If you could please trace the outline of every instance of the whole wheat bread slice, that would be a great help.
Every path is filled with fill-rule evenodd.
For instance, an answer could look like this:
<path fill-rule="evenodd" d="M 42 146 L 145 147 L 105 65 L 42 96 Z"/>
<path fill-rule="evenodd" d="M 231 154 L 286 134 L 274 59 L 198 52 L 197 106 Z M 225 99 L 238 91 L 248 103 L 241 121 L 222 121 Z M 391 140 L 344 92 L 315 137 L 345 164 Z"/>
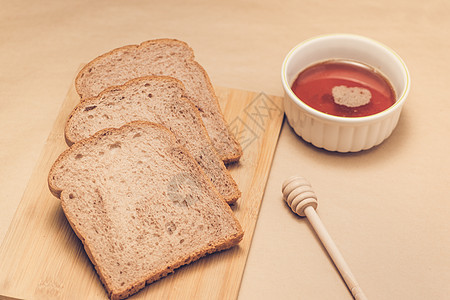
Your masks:
<path fill-rule="evenodd" d="M 81 101 L 72 112 L 66 125 L 65 131 L 66 139 L 70 144 L 90 136 L 104 128 L 117 128 L 129 122 L 141 120 L 162 124 L 173 132 L 182 146 L 186 147 L 200 165 L 219 192 L 229 204 L 234 203 L 241 195 L 237 185 L 212 145 L 198 111 L 190 101 L 183 97 L 185 93 L 184 87 L 180 81 L 170 77 L 153 76 L 134 79 L 121 86 L 111 87 L 100 93 L 99 96 Z"/>
<path fill-rule="evenodd" d="M 75 81 L 76 89 L 82 99 L 94 97 L 108 87 L 120 85 L 134 78 L 152 75 L 162 75 L 174 77 L 182 81 L 186 89 L 186 97 L 193 102 L 200 112 L 204 123 L 213 144 L 222 160 L 226 163 L 238 161 L 242 154 L 242 148 L 229 129 L 220 108 L 217 97 L 207 74 L 200 64 L 194 60 L 194 52 L 186 43 L 172 39 L 160 39 L 143 42 L 139 45 L 130 45 L 115 49 L 96 58 L 87 64 L 79 73 Z"/>
<path fill-rule="evenodd" d="M 239 243 L 243 236 L 241 227 L 230 208 L 213 187 L 193 158 L 186 149 L 178 144 L 174 135 L 162 125 L 145 122 L 132 122 L 118 129 L 105 129 L 91 137 L 73 145 L 60 155 L 50 170 L 48 181 L 51 192 L 60 199 L 63 210 L 72 228 L 81 241 L 111 299 L 122 299 L 138 291 L 148 284 L 209 253 L 229 248 Z"/>

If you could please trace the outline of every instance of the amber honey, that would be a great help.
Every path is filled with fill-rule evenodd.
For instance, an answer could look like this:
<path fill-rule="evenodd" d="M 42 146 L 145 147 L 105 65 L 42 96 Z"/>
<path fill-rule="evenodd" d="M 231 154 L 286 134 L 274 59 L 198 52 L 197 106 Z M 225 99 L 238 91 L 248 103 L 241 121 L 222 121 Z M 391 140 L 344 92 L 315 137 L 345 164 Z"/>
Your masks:
<path fill-rule="evenodd" d="M 362 117 L 376 114 L 385 110 L 394 104 L 396 100 L 396 95 L 391 83 L 381 72 L 370 66 L 359 62 L 348 60 L 336 60 L 329 60 L 312 65 L 301 71 L 292 86 L 292 90 L 300 100 L 309 106 L 324 113 L 336 116 L 345 117 Z M 334 87 L 338 87 L 346 89 L 350 92 L 356 88 L 365 92 L 364 95 L 370 94 L 370 101 L 361 106 L 349 106 L 338 104 L 332 92 Z"/>

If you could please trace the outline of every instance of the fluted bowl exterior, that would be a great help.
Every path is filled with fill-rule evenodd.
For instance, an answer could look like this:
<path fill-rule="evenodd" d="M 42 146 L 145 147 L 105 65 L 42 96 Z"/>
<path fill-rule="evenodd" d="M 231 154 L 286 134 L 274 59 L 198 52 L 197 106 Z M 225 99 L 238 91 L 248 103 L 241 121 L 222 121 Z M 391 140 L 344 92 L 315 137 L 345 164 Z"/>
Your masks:
<path fill-rule="evenodd" d="M 404 62 L 393 50 L 378 42 L 365 37 L 347 34 L 332 34 L 313 38 L 299 44 L 290 51 L 283 62 L 282 71 L 282 81 L 285 92 L 284 101 L 285 113 L 289 124 L 300 137 L 317 147 L 331 151 L 346 152 L 354 152 L 369 149 L 381 143 L 390 136 L 397 125 L 402 109 L 410 88 L 410 79 L 409 72 Z M 313 63 L 328 59 L 352 59 L 368 64 L 378 69 L 389 78 L 396 92 L 397 98 L 395 103 L 389 108 L 379 113 L 365 117 L 359 117 L 355 118 L 332 116 L 314 109 L 304 103 L 293 93 L 291 86 L 300 71 Z"/>

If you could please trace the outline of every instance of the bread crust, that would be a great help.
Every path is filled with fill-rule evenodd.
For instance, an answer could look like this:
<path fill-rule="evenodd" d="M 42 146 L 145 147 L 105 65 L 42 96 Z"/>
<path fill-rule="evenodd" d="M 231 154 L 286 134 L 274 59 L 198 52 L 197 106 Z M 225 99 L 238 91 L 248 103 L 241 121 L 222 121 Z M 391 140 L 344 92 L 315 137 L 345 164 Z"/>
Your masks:
<path fill-rule="evenodd" d="M 139 50 L 153 44 L 181 45 L 191 54 L 185 59 L 195 65 L 201 72 L 204 76 L 208 91 L 214 104 L 211 104 L 218 108 L 219 116 L 217 116 L 227 129 L 228 137 L 231 141 L 231 145 L 228 145 L 234 150 L 219 154 L 225 164 L 237 162 L 242 157 L 243 153 L 242 147 L 234 135 L 232 134 L 223 114 L 221 111 L 218 99 L 208 75 L 204 68 L 195 60 L 194 51 L 188 44 L 182 41 L 175 39 L 161 38 L 163 39 L 157 39 L 145 41 L 140 44 L 134 45 L 128 45 L 116 48 L 95 58 L 83 67 L 76 77 L 75 82 L 75 87 L 78 94 L 80 95 L 81 99 L 86 98 L 86 96 L 83 92 L 82 87 L 82 77 L 94 66 L 103 59 L 118 53 L 124 52 L 126 50 Z"/>
<path fill-rule="evenodd" d="M 226 165 L 227 164 L 234 163 L 239 161 L 243 154 L 243 151 L 241 146 L 234 135 L 230 133 L 230 137 L 233 139 L 233 143 L 236 144 L 237 148 L 237 152 L 235 154 L 231 154 L 227 156 L 222 156 L 222 159 Z M 214 102 L 217 107 L 220 107 L 218 99 L 213 87 L 210 79 L 206 71 L 198 62 L 194 61 L 193 61 L 197 66 L 203 73 L 206 78 L 207 86 L 209 91 L 212 96 Z M 223 122 L 226 126 L 228 131 L 230 132 L 229 126 L 225 119 L 223 113 L 220 113 L 220 117 Z"/>
<path fill-rule="evenodd" d="M 209 180 L 204 180 L 208 184 L 210 190 L 214 192 L 216 197 L 220 199 L 224 203 L 223 207 L 233 220 L 236 228 L 236 232 L 230 235 L 225 239 L 218 240 L 209 244 L 200 250 L 182 257 L 170 265 L 152 272 L 142 278 L 135 280 L 135 283 L 121 289 L 111 289 L 112 283 L 105 274 L 103 268 L 96 260 L 89 245 L 84 238 L 87 234 L 78 225 L 72 214 L 68 211 L 64 201 L 61 202 L 63 210 L 70 225 L 77 236 L 83 244 L 86 252 L 101 280 L 107 292 L 110 299 L 124 299 L 142 289 L 147 285 L 171 273 L 176 269 L 197 260 L 206 255 L 217 251 L 221 251 L 232 247 L 236 245 L 242 240 L 244 233 L 240 224 L 231 209 L 226 203 L 222 196 L 217 192 Z M 100 131 L 92 136 L 74 144 L 63 152 L 55 161 L 50 170 L 48 177 L 48 186 L 53 195 L 61 199 L 67 197 L 63 188 L 59 187 L 54 181 L 53 175 L 56 171 L 56 167 L 70 155 L 79 149 L 103 136 L 119 132 L 127 127 L 146 126 L 154 126 L 166 132 L 170 137 L 172 141 L 191 161 L 195 161 L 194 157 L 184 148 L 176 143 L 176 139 L 172 132 L 165 127 L 159 124 L 143 121 L 135 121 L 118 128 L 107 128 Z M 198 172 L 206 178 L 204 171 L 195 163 Z"/>

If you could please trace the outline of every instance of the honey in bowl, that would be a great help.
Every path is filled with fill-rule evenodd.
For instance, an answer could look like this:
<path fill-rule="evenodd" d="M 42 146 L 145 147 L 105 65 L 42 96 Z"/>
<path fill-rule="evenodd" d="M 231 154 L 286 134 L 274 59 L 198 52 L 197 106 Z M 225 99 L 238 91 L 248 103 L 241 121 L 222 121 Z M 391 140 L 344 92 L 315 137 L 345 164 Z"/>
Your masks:
<path fill-rule="evenodd" d="M 394 104 L 396 100 L 395 92 L 390 82 L 381 72 L 370 66 L 356 61 L 340 59 L 334 59 L 317 63 L 308 67 L 301 71 L 292 86 L 292 90 L 299 99 L 306 104 L 311 107 L 326 114 L 343 117 L 362 117 L 376 114 L 385 110 Z"/>

